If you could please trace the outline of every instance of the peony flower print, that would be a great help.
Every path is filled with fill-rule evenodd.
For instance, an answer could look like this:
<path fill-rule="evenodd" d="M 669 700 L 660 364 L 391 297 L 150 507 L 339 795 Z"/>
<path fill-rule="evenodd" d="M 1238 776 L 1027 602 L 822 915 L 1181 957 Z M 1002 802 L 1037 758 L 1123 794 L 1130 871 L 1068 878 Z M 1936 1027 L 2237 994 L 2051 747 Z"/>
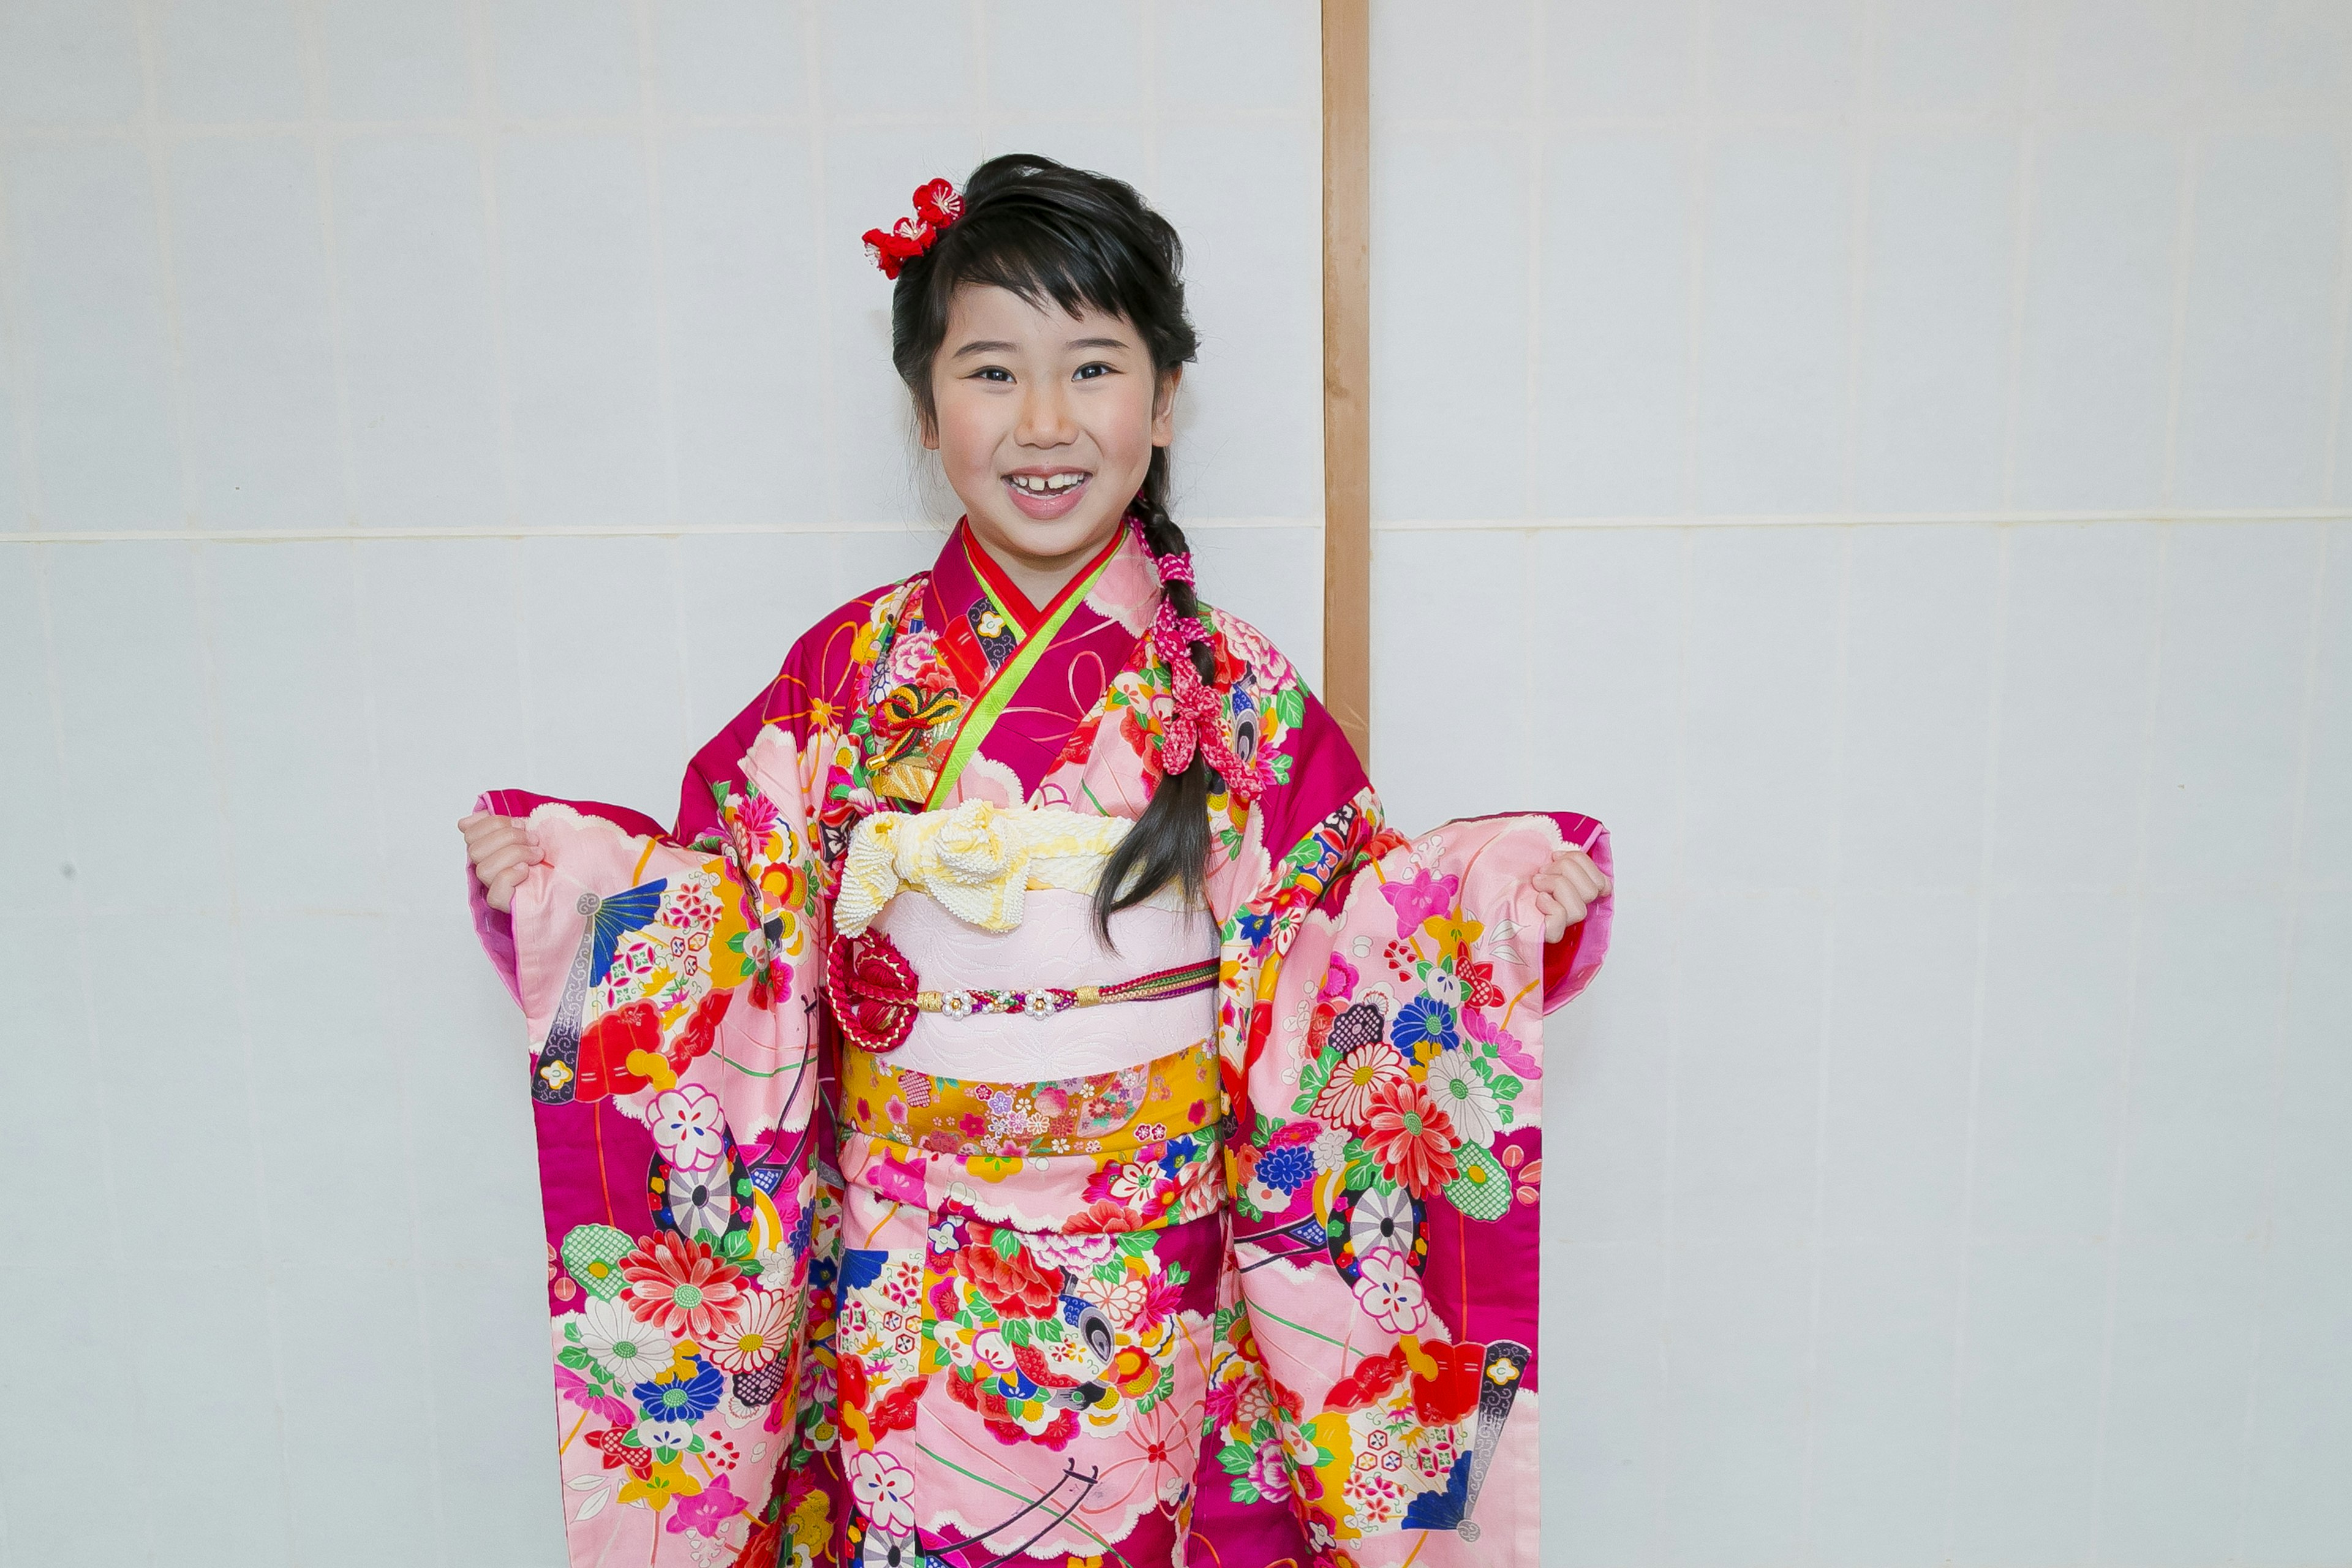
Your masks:
<path fill-rule="evenodd" d="M 1318 1093 L 1312 1106 L 1313 1113 L 1326 1121 L 1357 1128 L 1363 1127 L 1373 1108 L 1373 1092 L 1381 1084 L 1405 1081 L 1406 1066 L 1396 1049 L 1384 1041 L 1374 1041 L 1349 1050 L 1335 1067 L 1330 1078 Z"/>
<path fill-rule="evenodd" d="M 851 1453 L 846 1465 L 856 1502 L 876 1528 L 892 1535 L 903 1535 L 914 1531 L 916 1521 L 913 1508 L 914 1479 L 912 1472 L 896 1458 L 885 1452 L 864 1450 Z"/>
<path fill-rule="evenodd" d="M 1464 1142 L 1488 1147 L 1502 1126 L 1502 1108 L 1486 1078 L 1464 1051 L 1448 1051 L 1429 1066 L 1424 1089 L 1456 1130 Z"/>
<path fill-rule="evenodd" d="M 623 1387 L 651 1377 L 671 1363 L 673 1337 L 656 1325 L 638 1320 L 617 1303 L 592 1299 L 585 1307 L 581 1324 L 581 1344 Z"/>
<path fill-rule="evenodd" d="M 733 1322 L 744 1295 L 740 1272 L 702 1243 L 665 1231 L 623 1259 L 624 1295 L 633 1314 L 642 1322 L 656 1325 L 670 1335 L 688 1337 L 699 1343 L 713 1340 Z"/>
<path fill-rule="evenodd" d="M 793 1252 L 783 1246 L 759 1252 L 755 1258 L 758 1268 L 757 1278 L 752 1281 L 756 1288 L 764 1290 L 786 1289 L 791 1285 L 794 1263 Z"/>
<path fill-rule="evenodd" d="M 722 1160 L 724 1149 L 724 1119 L 717 1096 L 696 1084 L 661 1093 L 654 1102 L 652 1133 L 665 1159 L 680 1169 L 693 1173 L 708 1169 Z"/>
<path fill-rule="evenodd" d="M 978 1293 L 1003 1316 L 1028 1318 L 1052 1316 L 1060 1293 L 1060 1270 L 1049 1270 L 1033 1262 L 1022 1248 L 1007 1258 L 986 1243 L 969 1244 L 957 1254 L 956 1268 Z"/>
<path fill-rule="evenodd" d="M 1382 1330 L 1400 1335 L 1417 1333 L 1427 1321 L 1426 1301 L 1422 1284 L 1401 1252 L 1386 1247 L 1377 1249 L 1362 1259 L 1354 1291 L 1357 1301 Z"/>
<path fill-rule="evenodd" d="M 1384 1175 L 1418 1197 L 1454 1178 L 1458 1166 L 1453 1152 L 1458 1142 L 1452 1121 L 1421 1085 L 1409 1079 L 1378 1083 L 1371 1090 L 1372 1105 L 1363 1134 L 1364 1141 L 1381 1164 Z"/>

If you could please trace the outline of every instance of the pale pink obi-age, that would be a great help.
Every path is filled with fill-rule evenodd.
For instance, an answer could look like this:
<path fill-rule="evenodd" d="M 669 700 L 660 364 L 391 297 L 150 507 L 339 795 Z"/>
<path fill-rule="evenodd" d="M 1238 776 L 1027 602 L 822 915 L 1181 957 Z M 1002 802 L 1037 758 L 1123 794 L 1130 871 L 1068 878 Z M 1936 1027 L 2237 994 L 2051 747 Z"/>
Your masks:
<path fill-rule="evenodd" d="M 891 1057 L 894 1068 L 943 1077 L 1024 1082 L 1099 1073 L 1150 1061 L 1203 1042 L 1214 1030 L 1217 931 L 1207 910 L 1186 903 L 1173 885 L 1110 917 L 1108 945 L 1094 924 L 1094 892 L 1109 855 L 1133 826 L 1128 819 L 969 802 L 950 810 L 869 816 L 857 825 L 844 863 L 829 985 L 850 1043 Z"/>

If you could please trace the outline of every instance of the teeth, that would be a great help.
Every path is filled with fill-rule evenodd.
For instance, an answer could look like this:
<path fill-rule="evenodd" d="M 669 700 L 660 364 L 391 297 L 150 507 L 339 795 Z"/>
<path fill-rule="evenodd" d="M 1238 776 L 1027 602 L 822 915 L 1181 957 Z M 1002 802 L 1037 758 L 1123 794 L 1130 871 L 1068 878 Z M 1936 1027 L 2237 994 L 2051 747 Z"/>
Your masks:
<path fill-rule="evenodd" d="M 1048 494 L 1066 489 L 1081 482 L 1087 477 L 1083 473 L 1066 473 L 1049 476 L 1010 476 L 1016 485 L 1033 493 Z"/>

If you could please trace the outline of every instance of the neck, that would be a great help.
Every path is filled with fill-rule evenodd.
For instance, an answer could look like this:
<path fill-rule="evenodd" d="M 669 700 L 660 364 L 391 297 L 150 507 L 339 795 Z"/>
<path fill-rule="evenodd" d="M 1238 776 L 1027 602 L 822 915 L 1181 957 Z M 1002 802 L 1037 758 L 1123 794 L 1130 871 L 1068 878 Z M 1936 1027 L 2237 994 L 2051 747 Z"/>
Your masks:
<path fill-rule="evenodd" d="M 973 542 L 1034 606 L 1045 607 L 1097 556 L 1117 532 L 1117 524 L 1109 532 L 1060 555 L 1034 555 L 993 542 L 975 527 L 969 531 Z"/>

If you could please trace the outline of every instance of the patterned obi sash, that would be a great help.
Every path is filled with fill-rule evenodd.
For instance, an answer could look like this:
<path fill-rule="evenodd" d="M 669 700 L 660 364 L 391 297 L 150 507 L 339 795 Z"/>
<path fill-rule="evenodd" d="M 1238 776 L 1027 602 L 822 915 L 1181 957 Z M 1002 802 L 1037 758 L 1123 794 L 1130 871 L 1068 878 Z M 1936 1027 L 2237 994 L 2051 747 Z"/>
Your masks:
<path fill-rule="evenodd" d="M 1008 1083 L 937 1076 L 897 1066 L 894 1058 L 855 1049 L 843 1052 L 841 1088 L 843 1120 L 847 1130 L 940 1154 L 1011 1159 L 1083 1153 L 1097 1163 L 1133 1157 L 1140 1148 L 1193 1135 L 1213 1146 L 1222 1112 L 1218 1057 L 1206 1040 L 1184 1049 L 1118 1070 L 1037 1082 Z"/>

